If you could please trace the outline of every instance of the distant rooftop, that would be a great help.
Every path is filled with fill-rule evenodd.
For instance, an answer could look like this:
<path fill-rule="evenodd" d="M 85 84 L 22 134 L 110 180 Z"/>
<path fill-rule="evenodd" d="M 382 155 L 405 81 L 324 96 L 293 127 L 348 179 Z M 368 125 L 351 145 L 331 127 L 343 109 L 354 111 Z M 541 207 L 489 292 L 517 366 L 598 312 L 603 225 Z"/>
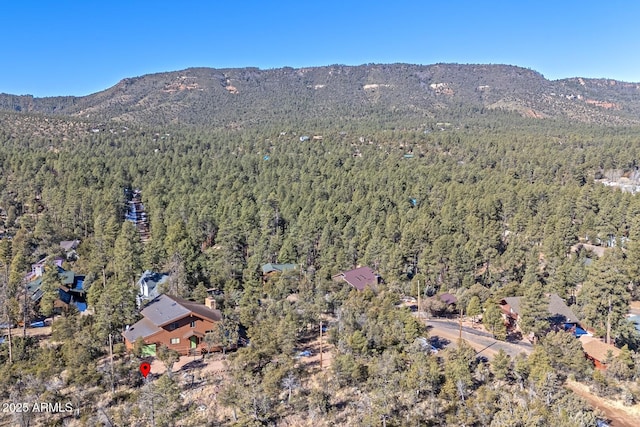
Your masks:
<path fill-rule="evenodd" d="M 599 339 L 592 336 L 584 335 L 579 338 L 582 345 L 584 352 L 592 358 L 601 362 L 605 361 L 609 352 L 611 352 L 612 357 L 616 357 L 620 354 L 620 350 L 612 345 L 607 344 L 603 342 Z"/>
<path fill-rule="evenodd" d="M 367 286 L 376 286 L 379 282 L 380 278 L 369 266 L 364 266 L 356 269 L 343 272 L 333 276 L 334 280 L 338 280 L 342 279 L 356 289 L 360 291 L 364 290 Z"/>
<path fill-rule="evenodd" d="M 569 323 L 577 323 L 578 319 L 571 309 L 571 308 L 566 305 L 565 301 L 556 294 L 551 294 L 546 297 L 549 301 L 547 309 L 550 314 L 550 319 L 554 320 L 557 319 Z M 523 297 L 507 297 L 503 299 L 511 308 L 515 313 L 519 314 L 521 309 L 521 302 Z"/>
<path fill-rule="evenodd" d="M 449 305 L 452 305 L 457 303 L 457 299 L 453 294 L 449 293 L 444 293 L 440 295 L 439 294 L 439 299 L 445 303 Z"/>
<path fill-rule="evenodd" d="M 68 251 L 76 249 L 80 243 L 80 241 L 78 240 L 73 240 L 71 241 L 61 241 L 59 245 L 60 245 L 60 247 L 66 251 Z"/>
<path fill-rule="evenodd" d="M 262 270 L 263 274 L 266 274 L 274 272 L 282 272 L 296 270 L 298 265 L 289 263 L 286 264 L 268 263 L 262 266 Z"/>

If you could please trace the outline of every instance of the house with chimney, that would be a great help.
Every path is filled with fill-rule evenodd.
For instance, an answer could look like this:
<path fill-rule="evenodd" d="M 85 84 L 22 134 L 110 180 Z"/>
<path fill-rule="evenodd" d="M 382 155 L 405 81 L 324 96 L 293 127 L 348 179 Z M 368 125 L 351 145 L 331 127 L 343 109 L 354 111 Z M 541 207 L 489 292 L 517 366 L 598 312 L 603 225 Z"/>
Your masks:
<path fill-rule="evenodd" d="M 150 301 L 141 312 L 143 318 L 126 329 L 123 333 L 126 348 L 131 351 L 138 340 L 144 342 L 143 354 L 150 355 L 155 355 L 158 348 L 163 345 L 178 352 L 182 355 L 193 355 L 200 354 L 207 349 L 204 339 L 206 333 L 215 331 L 222 318 L 221 312 L 215 308 L 215 299 L 207 298 L 203 304 L 183 299 L 172 295 L 162 294 Z"/>

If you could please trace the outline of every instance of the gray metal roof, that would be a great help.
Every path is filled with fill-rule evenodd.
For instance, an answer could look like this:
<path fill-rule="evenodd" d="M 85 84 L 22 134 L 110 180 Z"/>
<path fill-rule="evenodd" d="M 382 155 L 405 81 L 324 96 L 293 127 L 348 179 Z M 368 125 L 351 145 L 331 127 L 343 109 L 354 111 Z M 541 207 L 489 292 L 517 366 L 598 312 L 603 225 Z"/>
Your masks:
<path fill-rule="evenodd" d="M 574 323 L 578 322 L 578 318 L 571 309 L 571 308 L 567 306 L 563 299 L 556 294 L 550 294 L 549 299 L 549 306 L 548 310 L 552 317 L 556 317 L 560 316 L 565 318 L 566 322 L 570 323 Z"/>
<path fill-rule="evenodd" d="M 161 328 L 155 325 L 148 318 L 143 318 L 130 327 L 123 334 L 128 341 L 132 343 L 136 341 L 138 338 L 142 337 L 143 339 L 153 334 L 162 330 Z"/>
<path fill-rule="evenodd" d="M 504 300 L 510 307 L 513 310 L 511 311 L 517 314 L 520 313 L 520 301 L 522 297 L 505 297 Z"/>
<path fill-rule="evenodd" d="M 162 294 L 149 302 L 141 312 L 141 314 L 155 325 L 159 326 L 163 326 L 167 324 L 178 320 L 193 313 L 200 317 L 204 317 L 213 321 L 217 321 L 221 320 L 221 313 L 217 310 L 213 310 L 202 304 L 186 300 L 173 296 Z"/>
<path fill-rule="evenodd" d="M 564 318 L 564 321 L 571 323 L 577 323 L 578 319 L 574 312 L 566 304 L 563 299 L 556 294 L 551 294 L 547 297 L 549 302 L 547 309 L 550 314 L 550 318 Z M 522 297 L 507 297 L 503 299 L 512 309 L 515 313 L 519 314 L 521 309 L 521 303 Z"/>
<path fill-rule="evenodd" d="M 156 325 L 161 326 L 179 319 L 189 314 L 191 310 L 189 310 L 171 298 L 167 295 L 163 294 L 150 301 L 141 312 L 142 315 Z"/>

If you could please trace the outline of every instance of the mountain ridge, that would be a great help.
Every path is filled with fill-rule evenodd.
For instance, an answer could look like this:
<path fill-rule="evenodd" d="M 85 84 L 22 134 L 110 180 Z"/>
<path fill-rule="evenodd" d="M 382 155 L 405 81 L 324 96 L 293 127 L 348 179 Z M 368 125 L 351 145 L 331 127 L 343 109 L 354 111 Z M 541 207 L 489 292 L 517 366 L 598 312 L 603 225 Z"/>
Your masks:
<path fill-rule="evenodd" d="M 541 119 L 548 118 L 598 124 L 640 124 L 640 84 L 607 79 L 591 79 L 578 77 L 549 81 L 538 71 L 510 65 L 480 64 L 443 64 L 423 65 L 401 64 L 368 64 L 356 66 L 334 65 L 317 67 L 260 69 L 254 67 L 221 69 L 198 67 L 125 78 L 110 88 L 85 96 L 62 96 L 39 98 L 28 95 L 0 94 L 0 110 L 77 117 L 90 117 L 100 120 L 161 125 L 180 124 L 209 127 L 213 126 L 240 127 L 273 121 L 289 122 L 329 116 L 341 121 L 384 116 L 412 119 L 438 118 L 452 114 L 473 115 L 479 111 L 499 109 L 515 112 L 523 116 Z"/>

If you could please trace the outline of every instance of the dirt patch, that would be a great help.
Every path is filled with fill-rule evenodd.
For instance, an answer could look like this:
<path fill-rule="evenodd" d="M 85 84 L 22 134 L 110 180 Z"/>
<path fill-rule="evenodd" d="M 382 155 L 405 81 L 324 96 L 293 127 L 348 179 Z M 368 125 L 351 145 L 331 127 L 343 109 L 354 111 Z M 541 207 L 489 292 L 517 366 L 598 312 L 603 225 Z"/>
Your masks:
<path fill-rule="evenodd" d="M 635 427 L 640 426 L 640 405 L 629 406 L 625 406 L 620 402 L 602 398 L 593 394 L 586 385 L 568 379 L 565 386 L 580 396 L 588 402 L 593 408 L 601 410 L 605 415 L 611 421 L 610 425 L 613 427 Z"/>
<path fill-rule="evenodd" d="M 172 372 L 177 373 L 185 373 L 197 369 L 201 375 L 222 374 L 226 372 L 226 362 L 222 355 L 216 355 L 212 357 L 203 359 L 201 355 L 196 357 L 190 356 L 181 356 L 178 362 L 175 363 L 172 368 Z M 159 359 L 155 358 L 151 363 L 151 373 L 160 375 L 166 372 L 166 367 Z"/>

